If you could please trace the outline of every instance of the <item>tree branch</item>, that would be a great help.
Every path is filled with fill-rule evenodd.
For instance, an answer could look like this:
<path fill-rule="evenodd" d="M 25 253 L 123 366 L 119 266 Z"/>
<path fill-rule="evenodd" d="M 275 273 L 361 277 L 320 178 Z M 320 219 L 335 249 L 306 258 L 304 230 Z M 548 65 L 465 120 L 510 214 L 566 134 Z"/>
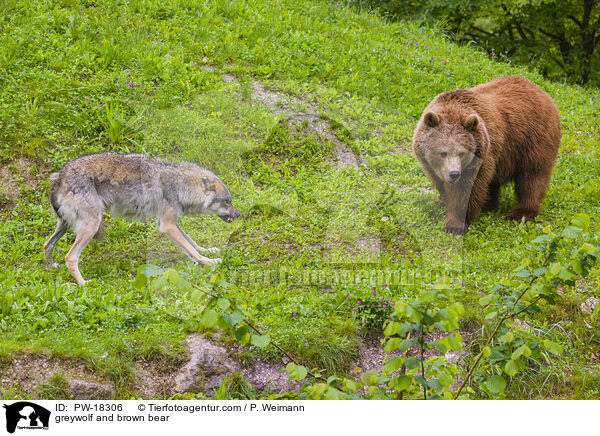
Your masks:
<path fill-rule="evenodd" d="M 562 41 L 565 39 L 560 35 L 553 34 L 549 32 L 548 32 L 541 28 L 537 29 L 543 34 L 549 37 L 558 41 Z"/>
<path fill-rule="evenodd" d="M 549 53 L 549 57 L 564 71 L 566 71 L 566 69 L 564 63 L 558 58 L 550 54 Z"/>
<path fill-rule="evenodd" d="M 490 36 L 494 36 L 494 34 L 490 32 L 480 28 L 474 25 L 470 25 L 471 29 L 475 30 L 483 34 Z"/>
<path fill-rule="evenodd" d="M 520 23 L 516 21 L 515 22 L 515 26 L 519 34 L 523 40 L 527 41 L 528 39 L 522 28 Z"/>
<path fill-rule="evenodd" d="M 580 21 L 574 16 L 570 14 L 565 17 L 567 18 L 574 22 L 580 29 L 583 29 L 584 27 L 583 23 Z"/>

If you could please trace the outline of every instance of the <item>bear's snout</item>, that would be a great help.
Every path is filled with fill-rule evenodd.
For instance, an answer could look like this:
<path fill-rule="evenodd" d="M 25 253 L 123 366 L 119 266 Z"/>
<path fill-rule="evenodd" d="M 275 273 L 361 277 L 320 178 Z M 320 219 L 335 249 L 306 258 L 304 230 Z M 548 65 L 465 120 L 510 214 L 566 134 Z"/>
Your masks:
<path fill-rule="evenodd" d="M 461 174 L 460 171 L 459 171 L 454 170 L 449 172 L 450 181 L 451 183 L 455 183 L 459 178 Z"/>

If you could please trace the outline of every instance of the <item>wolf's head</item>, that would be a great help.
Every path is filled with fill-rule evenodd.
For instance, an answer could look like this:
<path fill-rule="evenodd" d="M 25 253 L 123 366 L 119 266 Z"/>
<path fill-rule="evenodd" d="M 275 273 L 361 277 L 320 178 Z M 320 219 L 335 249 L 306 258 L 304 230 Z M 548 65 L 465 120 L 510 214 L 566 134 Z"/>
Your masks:
<path fill-rule="evenodd" d="M 218 216 L 225 222 L 230 223 L 235 219 L 239 217 L 240 213 L 235 209 L 232 203 L 232 195 L 227 187 L 217 176 L 203 179 L 204 189 L 205 193 L 207 193 L 208 205 L 208 211 Z"/>
<path fill-rule="evenodd" d="M 220 217 L 224 222 L 231 223 L 235 219 L 239 217 L 240 213 L 236 210 L 232 204 L 231 197 L 230 195 L 228 198 L 214 198 L 209 208 L 214 211 L 216 215 Z"/>

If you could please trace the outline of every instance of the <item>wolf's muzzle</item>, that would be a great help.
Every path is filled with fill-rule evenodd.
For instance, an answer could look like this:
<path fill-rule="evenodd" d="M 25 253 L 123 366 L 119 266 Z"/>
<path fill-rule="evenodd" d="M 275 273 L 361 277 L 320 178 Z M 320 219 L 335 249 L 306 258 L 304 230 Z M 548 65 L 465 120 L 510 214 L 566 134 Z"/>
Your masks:
<path fill-rule="evenodd" d="M 234 222 L 232 221 L 240 216 L 240 213 L 236 210 L 234 209 L 230 211 L 229 212 L 228 214 L 220 215 L 219 216 L 222 220 L 228 223 Z"/>

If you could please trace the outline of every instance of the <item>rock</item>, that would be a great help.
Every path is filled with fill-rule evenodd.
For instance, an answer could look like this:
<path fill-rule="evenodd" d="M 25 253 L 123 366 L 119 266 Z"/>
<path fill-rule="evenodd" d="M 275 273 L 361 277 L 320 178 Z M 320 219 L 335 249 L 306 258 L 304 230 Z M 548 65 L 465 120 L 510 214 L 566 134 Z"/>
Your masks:
<path fill-rule="evenodd" d="M 460 353 L 459 351 L 451 350 L 446 351 L 446 352 L 444 356 L 447 361 L 454 364 L 458 363 L 460 355 Z"/>
<path fill-rule="evenodd" d="M 71 399 L 76 400 L 104 400 L 113 398 L 115 393 L 114 389 L 111 385 L 89 382 L 75 379 L 73 380 L 69 380 L 69 389 L 71 393 Z"/>
<path fill-rule="evenodd" d="M 594 311 L 597 304 L 599 300 L 595 297 L 591 297 L 581 303 L 580 308 L 583 313 L 587 315 L 591 315 Z"/>
<path fill-rule="evenodd" d="M 213 388 L 217 387 L 221 379 L 240 370 L 238 364 L 232 361 L 229 357 L 226 349 L 210 342 L 203 336 L 199 334 L 192 334 L 186 339 L 188 354 L 190 359 L 188 363 L 179 370 L 175 377 L 175 385 L 174 390 L 179 393 L 186 392 L 197 393 L 201 392 L 210 393 Z"/>

